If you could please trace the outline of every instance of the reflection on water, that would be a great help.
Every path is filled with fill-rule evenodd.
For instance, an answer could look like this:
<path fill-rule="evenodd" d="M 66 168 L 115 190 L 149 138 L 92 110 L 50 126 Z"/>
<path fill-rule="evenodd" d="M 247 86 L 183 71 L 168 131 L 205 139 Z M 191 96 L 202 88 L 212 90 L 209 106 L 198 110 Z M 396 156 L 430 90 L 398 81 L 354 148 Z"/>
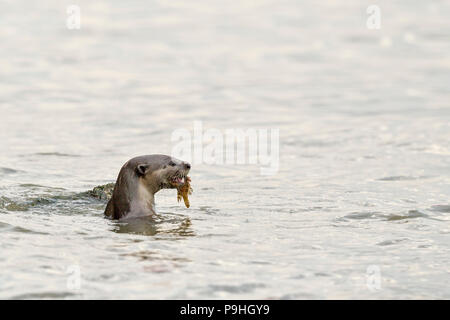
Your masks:
<path fill-rule="evenodd" d="M 190 236 L 194 236 L 195 234 L 191 227 L 191 220 L 187 217 L 168 216 L 166 215 L 162 215 L 143 217 L 133 218 L 121 220 L 113 223 L 113 231 L 117 233 L 125 233 L 152 236 L 158 235 L 163 238 L 166 235 L 176 238 Z M 154 238 L 158 240 L 158 237 Z"/>

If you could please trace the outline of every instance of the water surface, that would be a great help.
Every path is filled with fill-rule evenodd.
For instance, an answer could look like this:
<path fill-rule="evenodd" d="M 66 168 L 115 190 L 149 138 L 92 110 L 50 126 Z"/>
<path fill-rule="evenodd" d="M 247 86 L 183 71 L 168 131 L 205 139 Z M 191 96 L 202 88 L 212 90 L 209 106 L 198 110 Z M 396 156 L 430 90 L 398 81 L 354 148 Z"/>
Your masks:
<path fill-rule="evenodd" d="M 448 1 L 377 1 L 382 11 L 381 30 L 366 28 L 368 1 L 239 1 L 234 3 L 217 1 L 110 1 L 106 3 L 78 1 L 82 11 L 81 30 L 66 29 L 66 7 L 72 2 L 50 1 L 43 3 L 15 0 L 0 3 L 0 298 L 9 299 L 109 299 L 176 299 L 187 298 L 212 299 L 450 298 L 450 30 Z M 127 224 L 102 218 L 105 202 L 83 193 L 97 186 L 114 181 L 122 164 L 135 155 L 172 152 L 171 134 L 175 128 L 191 129 L 195 120 L 210 128 L 279 128 L 280 132 L 280 169 L 275 176 L 260 176 L 259 166 L 193 164 L 191 174 L 194 191 L 189 210 L 176 202 L 175 190 L 163 190 L 155 197 L 159 216 L 154 222 L 146 219 Z M 380 271 L 380 287 L 370 287 L 369 267 Z M 71 285 L 72 270 L 80 270 L 80 288 Z"/>

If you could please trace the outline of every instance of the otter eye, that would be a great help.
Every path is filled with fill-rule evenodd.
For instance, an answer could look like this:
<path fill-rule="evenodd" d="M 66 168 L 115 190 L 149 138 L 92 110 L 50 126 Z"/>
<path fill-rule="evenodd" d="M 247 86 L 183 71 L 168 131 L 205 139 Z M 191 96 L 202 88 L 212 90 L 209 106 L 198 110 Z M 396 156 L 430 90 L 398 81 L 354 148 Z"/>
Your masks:
<path fill-rule="evenodd" d="M 169 164 L 169 166 L 175 166 L 176 164 L 172 161 L 170 161 Z"/>

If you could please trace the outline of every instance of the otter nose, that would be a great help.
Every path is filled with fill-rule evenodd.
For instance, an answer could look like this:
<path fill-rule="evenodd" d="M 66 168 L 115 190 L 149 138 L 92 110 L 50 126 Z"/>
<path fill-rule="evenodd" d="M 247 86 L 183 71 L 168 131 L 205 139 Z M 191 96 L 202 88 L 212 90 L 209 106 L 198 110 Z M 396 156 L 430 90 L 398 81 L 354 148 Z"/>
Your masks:
<path fill-rule="evenodd" d="M 190 169 L 191 167 L 191 165 L 189 163 L 185 162 L 184 165 L 186 169 Z"/>

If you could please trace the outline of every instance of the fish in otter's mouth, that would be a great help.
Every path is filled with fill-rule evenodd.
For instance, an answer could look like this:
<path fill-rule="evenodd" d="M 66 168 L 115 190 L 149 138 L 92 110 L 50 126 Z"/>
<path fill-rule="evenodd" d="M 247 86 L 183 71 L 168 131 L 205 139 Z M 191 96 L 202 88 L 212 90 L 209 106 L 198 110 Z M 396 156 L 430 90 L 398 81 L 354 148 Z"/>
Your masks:
<path fill-rule="evenodd" d="M 193 190 L 190 184 L 191 180 L 187 175 L 188 171 L 177 171 L 172 177 L 168 179 L 170 183 L 173 187 L 177 189 L 177 201 L 180 202 L 182 198 L 183 199 L 186 207 L 189 209 L 190 205 L 188 197 L 191 193 L 192 195 Z"/>
<path fill-rule="evenodd" d="M 188 209 L 190 207 L 189 198 L 188 200 L 188 195 L 192 194 L 193 190 L 190 185 L 190 181 L 191 181 L 190 177 L 185 176 L 185 183 L 181 185 L 181 186 L 177 188 L 177 201 L 180 202 L 181 200 L 181 198 L 183 198 L 185 205 Z"/>

